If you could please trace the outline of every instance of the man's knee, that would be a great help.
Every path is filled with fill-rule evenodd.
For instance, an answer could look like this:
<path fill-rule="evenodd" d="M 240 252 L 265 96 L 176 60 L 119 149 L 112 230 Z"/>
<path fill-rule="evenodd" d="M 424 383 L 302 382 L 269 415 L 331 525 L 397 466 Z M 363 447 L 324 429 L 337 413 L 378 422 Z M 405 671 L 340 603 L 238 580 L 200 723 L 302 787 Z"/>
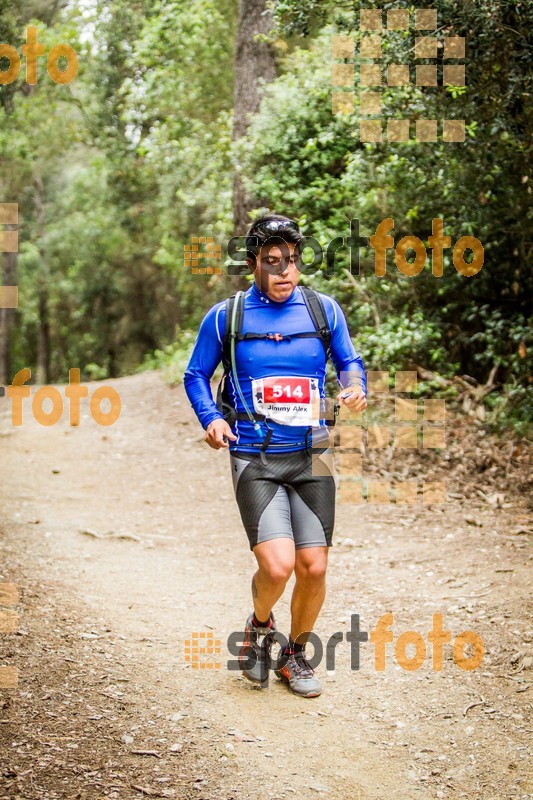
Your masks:
<path fill-rule="evenodd" d="M 327 559 L 321 554 L 317 554 L 317 556 L 313 558 L 307 558 L 296 564 L 296 576 L 298 580 L 308 583 L 321 583 L 325 578 L 327 567 Z"/>
<path fill-rule="evenodd" d="M 281 585 L 285 585 L 291 576 L 294 566 L 295 565 L 289 562 L 271 561 L 261 565 L 261 571 L 266 580 L 272 584 Z"/>

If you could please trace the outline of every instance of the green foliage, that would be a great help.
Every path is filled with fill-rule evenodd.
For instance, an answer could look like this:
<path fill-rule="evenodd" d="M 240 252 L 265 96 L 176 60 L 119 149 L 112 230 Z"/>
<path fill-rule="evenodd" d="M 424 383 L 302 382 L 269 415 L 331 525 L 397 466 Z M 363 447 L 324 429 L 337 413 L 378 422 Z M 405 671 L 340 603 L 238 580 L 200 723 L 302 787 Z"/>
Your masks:
<path fill-rule="evenodd" d="M 302 281 L 337 298 L 347 317 L 356 345 L 369 369 L 410 369 L 416 364 L 448 377 L 464 373 L 485 384 L 495 366 L 497 389 L 485 398 L 489 424 L 525 426 L 531 406 L 530 328 L 533 275 L 531 268 L 531 83 L 527 37 L 533 24 L 533 4 L 507 0 L 439 1 L 440 38 L 452 35 L 467 37 L 467 86 L 425 89 L 412 85 L 382 89 L 384 117 L 465 118 L 468 138 L 464 143 L 360 143 L 358 133 L 359 109 L 341 117 L 331 113 L 331 36 L 340 32 L 358 36 L 359 0 L 272 0 L 276 26 L 271 37 L 280 55 L 280 75 L 266 90 L 247 137 L 232 145 L 233 66 L 238 7 L 236 0 L 137 0 L 99 0 L 95 5 L 33 0 L 24 4 L 4 0 L 0 22 L 0 39 L 19 48 L 30 20 L 47 48 L 68 41 L 78 52 L 80 72 L 71 85 L 59 86 L 49 80 L 41 58 L 38 84 L 29 90 L 20 76 L 11 86 L 0 87 L 0 201 L 19 202 L 21 225 L 18 275 L 21 303 L 16 313 L 11 357 L 13 370 L 36 364 L 44 294 L 48 303 L 51 345 L 50 380 L 67 380 L 69 367 L 79 366 L 85 379 L 127 374 L 143 366 L 162 366 L 173 383 L 180 379 L 199 322 L 210 305 L 235 290 L 224 276 L 196 276 L 184 269 L 183 248 L 193 236 L 209 235 L 222 245 L 232 234 L 233 170 L 238 164 L 257 211 L 274 210 L 298 218 L 305 233 L 326 244 L 336 236 L 349 236 L 351 219 L 360 221 L 360 236 L 371 236 L 382 218 L 393 217 L 395 240 L 414 234 L 427 245 L 434 218 L 443 218 L 452 243 L 465 234 L 477 237 L 485 248 L 485 265 L 475 277 L 465 279 L 453 266 L 451 248 L 445 250 L 443 278 L 432 276 L 430 260 L 416 279 L 401 275 L 389 250 L 385 277 L 375 276 L 373 249 L 361 248 L 360 275 L 350 275 L 348 247 L 338 251 L 334 274 L 304 272 Z M 412 61 L 412 37 L 402 30 L 383 35 L 383 65 Z M 413 7 L 405 0 L 365 1 L 365 8 Z"/>
<path fill-rule="evenodd" d="M 442 333 L 438 322 L 428 320 L 421 310 L 417 310 L 410 316 L 388 316 L 377 330 L 374 326 L 364 326 L 358 331 L 357 340 L 362 357 L 369 369 L 380 369 L 384 365 L 392 373 L 417 364 L 424 364 L 428 367 L 442 373 L 452 374 L 457 371 L 459 364 L 449 364 L 447 351 L 442 344 Z"/>
<path fill-rule="evenodd" d="M 236 20 L 236 3 L 197 0 L 186 8 L 177 0 L 170 2 L 116 0 L 113 4 L 100 2 L 97 9 L 69 7 L 48 27 L 47 4 L 32 4 L 39 38 L 47 48 L 58 42 L 69 42 L 79 54 L 80 72 L 71 85 L 59 86 L 48 80 L 42 58 L 38 63 L 40 80 L 30 92 L 22 92 L 18 82 L 11 103 L 0 105 L 0 199 L 18 203 L 22 224 L 18 279 L 22 296 L 13 339 L 12 370 L 35 365 L 40 326 L 38 285 L 44 281 L 50 314 L 51 359 L 50 380 L 66 380 L 70 366 L 79 366 L 86 378 L 97 373 L 104 376 L 132 373 L 148 352 L 172 342 L 176 325 L 196 325 L 205 312 L 206 298 L 216 300 L 226 292 L 219 277 L 208 282 L 183 269 L 183 247 L 193 235 L 215 234 L 220 242 L 230 235 L 232 168 L 230 160 L 233 44 Z M 23 40 L 23 27 L 29 19 L 2 17 L 7 40 Z M 43 180 L 44 221 L 38 220 L 33 183 L 37 173 Z"/>
<path fill-rule="evenodd" d="M 514 385 L 510 384 L 502 387 L 501 391 L 488 395 L 486 402 L 489 412 L 486 417 L 485 421 L 489 429 L 495 432 L 501 432 L 511 428 L 518 437 L 531 437 L 531 410 L 533 406 L 533 386 Z"/>
<path fill-rule="evenodd" d="M 453 266 L 450 249 L 445 250 L 443 278 L 431 275 L 429 258 L 423 273 L 408 279 L 397 271 L 390 251 L 386 277 L 374 276 L 374 251 L 361 248 L 361 275 L 347 281 L 348 250 L 340 251 L 334 275 L 304 275 L 304 281 L 336 297 L 345 311 L 357 346 L 371 369 L 406 369 L 417 363 L 450 377 L 463 371 L 484 384 L 495 363 L 501 388 L 528 380 L 525 360 L 518 355 L 518 343 L 524 340 L 531 313 L 532 273 L 527 261 L 531 190 L 526 166 L 528 115 L 522 103 L 527 80 L 520 36 L 526 32 L 525 5 L 519 19 L 508 3 L 492 4 L 490 10 L 477 2 L 466 9 L 446 2 L 438 13 L 454 22 L 445 35 L 466 33 L 471 47 L 468 86 L 458 92 L 452 86 L 444 96 L 412 86 L 382 90 L 385 116 L 466 118 L 469 137 L 462 145 L 439 143 L 362 144 L 357 137 L 359 114 L 336 116 L 331 113 L 330 47 L 334 27 L 327 26 L 303 47 L 298 43 L 286 58 L 285 71 L 267 90 L 262 107 L 241 150 L 249 189 L 257 199 L 257 206 L 296 216 L 306 233 L 316 237 L 323 245 L 336 236 L 348 236 L 350 219 L 360 220 L 360 234 L 370 236 L 384 217 L 393 217 L 395 242 L 405 235 L 415 235 L 427 245 L 433 218 L 443 218 L 453 246 L 462 235 L 476 236 L 485 247 L 485 264 L 478 275 L 465 279 Z M 483 61 L 485 71 L 492 75 L 503 36 L 519 53 L 515 67 L 505 58 L 506 79 L 510 82 L 494 107 L 489 107 L 489 97 L 473 52 Z M 405 61 L 406 34 L 397 31 L 384 42 L 384 62 Z M 284 3 L 284 13 L 302 14 L 302 4 Z M 317 24 L 316 8 L 306 3 L 313 25 Z M 359 35 L 345 18 L 341 30 Z M 474 32 L 483 32 L 483 52 Z M 505 407 L 510 411 L 516 392 Z M 288 32 L 295 33 L 292 21 Z"/>
<path fill-rule="evenodd" d="M 184 331 L 178 330 L 176 333 L 176 341 L 162 349 L 156 349 L 153 353 L 146 356 L 143 363 L 139 369 L 141 371 L 156 369 L 162 369 L 165 381 L 172 386 L 182 382 L 185 369 L 190 358 L 195 341 L 197 333 L 196 331 Z"/>

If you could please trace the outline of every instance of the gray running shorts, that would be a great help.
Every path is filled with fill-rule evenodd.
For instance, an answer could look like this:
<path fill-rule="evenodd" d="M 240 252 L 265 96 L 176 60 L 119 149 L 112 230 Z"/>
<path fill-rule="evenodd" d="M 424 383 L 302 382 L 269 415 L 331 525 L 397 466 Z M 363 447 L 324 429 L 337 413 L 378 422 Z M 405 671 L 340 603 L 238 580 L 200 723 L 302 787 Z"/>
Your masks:
<path fill-rule="evenodd" d="M 304 449 L 287 453 L 267 454 L 267 463 L 263 464 L 258 453 L 231 452 L 230 459 L 234 490 L 243 523 L 252 549 L 258 544 L 274 538 L 290 538 L 294 540 L 296 549 L 318 546 L 331 546 L 334 525 L 336 488 L 333 473 L 333 458 L 331 449 L 327 448 L 320 451 L 313 450 L 309 453 Z"/>

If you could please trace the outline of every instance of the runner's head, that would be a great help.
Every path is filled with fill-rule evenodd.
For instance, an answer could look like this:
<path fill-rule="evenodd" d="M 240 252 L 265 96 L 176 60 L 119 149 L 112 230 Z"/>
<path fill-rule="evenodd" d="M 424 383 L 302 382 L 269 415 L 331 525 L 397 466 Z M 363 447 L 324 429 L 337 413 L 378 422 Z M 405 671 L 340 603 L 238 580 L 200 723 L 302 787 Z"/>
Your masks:
<path fill-rule="evenodd" d="M 282 302 L 290 296 L 299 279 L 300 273 L 299 268 L 301 257 L 300 244 L 303 237 L 296 222 L 282 215 L 270 214 L 258 218 L 251 226 L 246 235 L 247 260 L 254 274 L 256 285 L 274 301 Z"/>

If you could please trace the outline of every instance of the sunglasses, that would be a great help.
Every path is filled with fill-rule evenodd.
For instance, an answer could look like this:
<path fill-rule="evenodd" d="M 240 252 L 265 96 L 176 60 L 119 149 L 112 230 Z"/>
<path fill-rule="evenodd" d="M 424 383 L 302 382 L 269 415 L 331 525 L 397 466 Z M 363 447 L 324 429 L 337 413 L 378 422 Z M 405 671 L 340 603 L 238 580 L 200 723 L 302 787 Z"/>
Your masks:
<path fill-rule="evenodd" d="M 275 233 L 281 230 L 285 230 L 290 229 L 299 232 L 299 227 L 296 222 L 286 219 L 288 220 L 267 220 L 254 225 L 247 235 L 250 236 L 254 234 L 252 233 L 258 232 L 266 234 L 271 233 Z"/>

